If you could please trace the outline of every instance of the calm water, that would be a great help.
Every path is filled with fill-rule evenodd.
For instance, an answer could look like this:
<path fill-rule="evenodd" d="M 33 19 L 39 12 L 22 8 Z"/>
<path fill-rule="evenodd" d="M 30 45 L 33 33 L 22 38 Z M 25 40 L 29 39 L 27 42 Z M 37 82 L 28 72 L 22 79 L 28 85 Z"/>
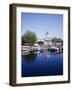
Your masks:
<path fill-rule="evenodd" d="M 55 75 L 53 76 L 58 75 L 63 75 L 63 53 L 51 52 L 46 51 L 44 52 L 32 52 L 26 55 L 22 55 L 22 67 L 21 71 L 22 70 L 21 75 L 22 77 L 26 77 L 41 76 L 51 76 Z"/>

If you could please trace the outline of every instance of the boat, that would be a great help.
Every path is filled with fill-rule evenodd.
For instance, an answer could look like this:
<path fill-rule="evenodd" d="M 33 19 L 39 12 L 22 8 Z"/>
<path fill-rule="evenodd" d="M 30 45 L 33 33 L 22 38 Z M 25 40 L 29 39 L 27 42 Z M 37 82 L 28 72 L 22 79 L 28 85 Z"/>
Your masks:
<path fill-rule="evenodd" d="M 31 46 L 21 46 L 21 54 L 24 55 L 29 54 L 31 52 L 32 48 Z"/>
<path fill-rule="evenodd" d="M 32 46 L 32 51 L 40 51 L 40 48 L 38 44 L 34 44 L 33 48 Z"/>
<path fill-rule="evenodd" d="M 48 46 L 48 50 L 55 51 L 59 51 L 59 48 L 57 46 L 51 45 L 52 46 Z"/>

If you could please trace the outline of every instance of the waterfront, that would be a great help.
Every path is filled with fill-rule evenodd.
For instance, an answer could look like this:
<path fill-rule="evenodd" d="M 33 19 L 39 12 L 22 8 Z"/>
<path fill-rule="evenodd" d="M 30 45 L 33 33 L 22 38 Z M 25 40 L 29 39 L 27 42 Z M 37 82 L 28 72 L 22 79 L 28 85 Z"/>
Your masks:
<path fill-rule="evenodd" d="M 21 69 L 22 67 L 21 72 L 22 70 L 21 75 L 22 77 L 26 77 L 41 76 L 52 76 L 59 75 L 63 75 L 63 52 L 58 52 L 44 51 L 42 52 L 39 51 L 35 52 L 31 52 L 25 55 L 22 55 L 22 63 L 21 67 L 22 65 Z"/>

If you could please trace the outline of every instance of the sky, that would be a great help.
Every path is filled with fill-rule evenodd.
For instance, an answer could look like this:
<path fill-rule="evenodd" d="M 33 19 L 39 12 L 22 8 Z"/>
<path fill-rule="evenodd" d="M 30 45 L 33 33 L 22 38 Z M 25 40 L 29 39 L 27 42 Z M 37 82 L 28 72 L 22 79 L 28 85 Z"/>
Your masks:
<path fill-rule="evenodd" d="M 52 38 L 55 37 L 63 39 L 63 15 L 61 14 L 47 14 L 33 13 L 28 13 L 22 12 L 21 15 L 21 35 L 22 35 L 27 31 L 31 31 L 36 33 L 38 39 L 41 39 L 46 37 L 46 32 L 48 32 L 50 37 Z"/>

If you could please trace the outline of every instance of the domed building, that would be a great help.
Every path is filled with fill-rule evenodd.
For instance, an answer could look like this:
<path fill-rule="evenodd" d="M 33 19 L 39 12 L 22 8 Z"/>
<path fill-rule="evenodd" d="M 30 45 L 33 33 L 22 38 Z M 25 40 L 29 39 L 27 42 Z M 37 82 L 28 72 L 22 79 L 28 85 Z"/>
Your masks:
<path fill-rule="evenodd" d="M 38 39 L 37 42 L 39 45 L 44 44 L 44 39 Z"/>
<path fill-rule="evenodd" d="M 48 49 L 48 46 L 52 45 L 51 37 L 50 36 L 48 32 L 46 32 L 46 37 L 42 39 L 38 39 L 37 42 L 38 45 L 39 43 L 40 48 L 47 49 Z"/>
<path fill-rule="evenodd" d="M 44 43 L 47 47 L 48 46 L 52 45 L 51 37 L 49 33 L 47 31 L 46 33 L 46 37 L 44 39 Z"/>

